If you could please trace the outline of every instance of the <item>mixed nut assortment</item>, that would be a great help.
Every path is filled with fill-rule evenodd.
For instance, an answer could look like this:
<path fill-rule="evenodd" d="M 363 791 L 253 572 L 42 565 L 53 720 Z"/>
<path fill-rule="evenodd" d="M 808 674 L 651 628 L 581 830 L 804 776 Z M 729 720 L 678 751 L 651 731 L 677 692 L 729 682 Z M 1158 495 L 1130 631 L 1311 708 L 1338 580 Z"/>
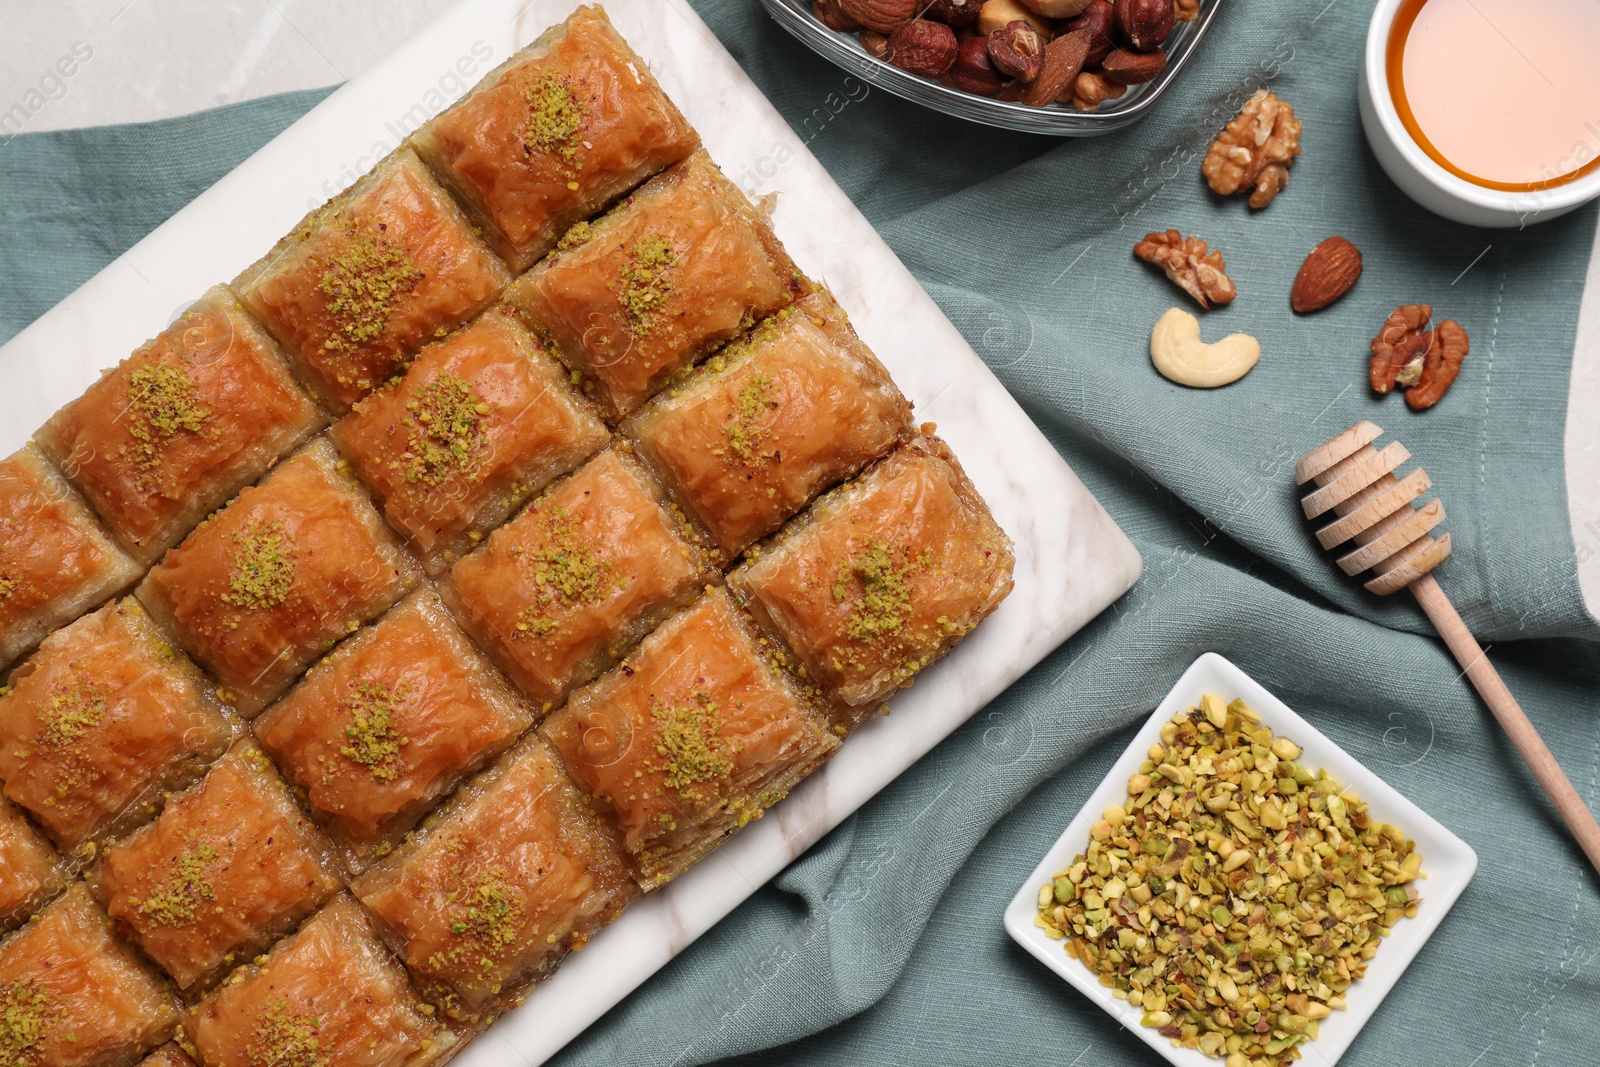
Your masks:
<path fill-rule="evenodd" d="M 856 33 L 865 51 L 899 68 L 978 96 L 1017 101 L 1036 107 L 1063 103 L 1091 112 L 1106 101 L 1121 97 L 1129 86 L 1151 82 L 1166 69 L 1167 57 L 1163 47 L 1177 23 L 1197 18 L 1201 0 L 813 0 L 813 15 L 833 31 Z"/>
<path fill-rule="evenodd" d="M 1248 194 L 1251 208 L 1266 207 L 1287 185 L 1288 173 L 1300 151 L 1301 123 L 1290 104 L 1263 88 L 1255 92 L 1210 145 L 1200 167 L 1211 189 L 1220 195 Z M 1434 406 L 1454 381 L 1469 350 L 1468 334 L 1455 320 L 1446 320 L 1429 330 L 1432 306 L 1417 304 L 1398 307 L 1371 343 L 1370 385 L 1380 395 L 1403 387 L 1409 408 L 1420 411 Z M 1175 383 L 1207 389 L 1234 382 L 1254 367 L 1259 358 L 1259 343 L 1247 334 L 1234 334 L 1210 345 L 1201 342 L 1198 319 L 1176 307 L 1164 314 L 1152 331 L 1151 358 L 1158 371 Z M 1206 309 L 1232 302 L 1238 294 L 1221 254 L 1200 238 L 1171 229 L 1149 233 L 1132 248 L 1138 258 L 1160 268 L 1170 280 Z M 1363 272 L 1362 252 L 1344 236 L 1331 236 L 1312 249 L 1297 272 L 1289 295 L 1292 310 L 1305 315 L 1328 307 L 1350 292 Z"/>
<path fill-rule="evenodd" d="M 1286 737 L 1276 736 L 1241 699 L 1227 704 L 1207 693 L 1198 707 L 1175 713 L 1128 782 L 1127 797 L 1092 826 L 1086 851 L 1039 889 L 1035 924 L 1098 975 L 1100 984 L 1143 1011 L 1141 1022 L 1180 1045 L 1226 1061 L 1227 1067 L 1275 1067 L 1299 1058 L 1301 1044 L 1316 1037 L 1320 1020 L 1346 1008 L 1345 992 L 1363 973 L 1394 925 L 1417 914 L 1422 858 L 1400 828 L 1373 821 L 1364 802 L 1341 783 L 1299 761 L 1303 750 Z"/>

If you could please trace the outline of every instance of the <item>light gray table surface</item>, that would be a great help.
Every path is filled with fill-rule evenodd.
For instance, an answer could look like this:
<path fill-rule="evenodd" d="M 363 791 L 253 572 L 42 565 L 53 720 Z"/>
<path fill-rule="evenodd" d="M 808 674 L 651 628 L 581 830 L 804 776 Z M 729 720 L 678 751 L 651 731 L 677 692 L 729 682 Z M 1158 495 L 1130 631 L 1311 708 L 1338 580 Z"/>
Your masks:
<path fill-rule="evenodd" d="M 0 123 L 6 134 L 159 119 L 285 91 L 331 85 L 356 75 L 446 7 L 452 0 L 4 0 L 5 32 L 0 35 Z M 1566 473 L 1573 538 L 1584 596 L 1590 611 L 1600 615 L 1600 237 L 1598 233 L 1579 319 L 1566 424 Z M 52 74 L 61 57 L 73 57 L 71 77 Z M 15 109 L 16 103 L 42 100 L 36 108 Z M 1484 231 L 1486 246 L 1494 243 L 1495 231 Z"/>

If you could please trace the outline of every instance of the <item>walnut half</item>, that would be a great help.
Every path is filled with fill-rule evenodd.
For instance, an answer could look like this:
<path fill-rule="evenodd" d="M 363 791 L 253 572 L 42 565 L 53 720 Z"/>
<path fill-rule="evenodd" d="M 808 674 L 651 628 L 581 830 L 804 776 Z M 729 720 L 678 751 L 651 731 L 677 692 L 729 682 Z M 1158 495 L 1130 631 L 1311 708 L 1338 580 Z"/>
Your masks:
<path fill-rule="evenodd" d="M 1162 268 L 1170 279 L 1191 296 L 1204 308 L 1231 302 L 1237 294 L 1235 286 L 1225 273 L 1225 265 L 1221 252 L 1209 250 L 1208 244 L 1197 237 L 1185 237 L 1174 228 L 1163 232 L 1152 232 L 1134 246 L 1134 252 L 1139 258 Z"/>
<path fill-rule="evenodd" d="M 1213 191 L 1225 196 L 1251 189 L 1249 205 L 1258 209 L 1267 206 L 1287 184 L 1289 168 L 1300 151 L 1301 122 L 1295 118 L 1293 108 L 1271 92 L 1261 88 L 1246 102 L 1238 116 L 1229 122 L 1211 145 L 1202 163 L 1202 172 Z"/>

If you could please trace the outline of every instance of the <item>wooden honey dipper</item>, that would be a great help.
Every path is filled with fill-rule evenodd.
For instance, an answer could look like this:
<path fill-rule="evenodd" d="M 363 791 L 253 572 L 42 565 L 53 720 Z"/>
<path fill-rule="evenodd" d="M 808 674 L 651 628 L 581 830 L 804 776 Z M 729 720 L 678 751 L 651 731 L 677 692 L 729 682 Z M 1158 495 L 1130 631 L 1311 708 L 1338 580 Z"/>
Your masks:
<path fill-rule="evenodd" d="M 1341 569 L 1349 576 L 1372 572 L 1364 587 L 1382 596 L 1409 587 L 1472 683 L 1535 776 L 1596 870 L 1600 872 L 1600 826 L 1431 573 L 1450 554 L 1450 535 L 1431 532 L 1445 519 L 1443 504 L 1436 498 L 1419 507 L 1415 501 L 1432 486 L 1430 478 L 1420 467 L 1399 478 L 1393 472 L 1411 456 L 1398 441 L 1378 449 L 1373 446 L 1383 430 L 1365 420 L 1308 454 L 1296 467 L 1297 484 L 1315 483 L 1301 503 L 1308 520 L 1332 511 L 1335 519 L 1315 532 L 1323 549 L 1331 551 L 1348 542 L 1353 546 L 1336 560 Z"/>

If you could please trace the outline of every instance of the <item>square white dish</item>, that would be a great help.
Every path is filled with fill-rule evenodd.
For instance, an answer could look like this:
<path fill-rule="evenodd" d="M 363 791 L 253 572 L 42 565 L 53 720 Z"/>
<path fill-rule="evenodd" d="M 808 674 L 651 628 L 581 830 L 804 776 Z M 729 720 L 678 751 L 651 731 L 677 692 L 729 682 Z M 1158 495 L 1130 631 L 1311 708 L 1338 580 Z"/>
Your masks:
<path fill-rule="evenodd" d="M 1090 827 L 1107 807 L 1124 802 L 1128 780 L 1159 736 L 1159 729 L 1173 714 L 1198 705 L 1203 694 L 1212 693 L 1226 702 L 1240 697 L 1275 734 L 1286 736 L 1305 750 L 1297 760 L 1313 771 L 1321 767 L 1365 800 L 1374 819 L 1397 826 L 1416 843 L 1426 878 L 1418 883 L 1421 899 L 1416 919 L 1403 919 L 1382 942 L 1364 977 L 1352 985 L 1345 996 L 1350 1007 L 1321 1021 L 1318 1039 L 1299 1045 L 1305 1063 L 1325 1067 L 1336 1064 L 1444 918 L 1475 873 L 1478 858 L 1472 848 L 1365 767 L 1228 660 L 1215 653 L 1205 653 L 1186 670 L 1011 901 L 1004 912 L 1004 927 L 1015 941 L 1177 1067 L 1216 1067 L 1222 1062 L 1193 1049 L 1177 1047 L 1152 1028 L 1140 1025 L 1142 1009 L 1114 997 L 1112 989 L 1099 984 L 1097 975 L 1034 924 L 1039 889 L 1087 847 Z"/>
<path fill-rule="evenodd" d="M 1137 551 L 944 315 L 689 6 L 681 0 L 609 0 L 603 6 L 700 134 L 714 161 L 754 199 L 776 193 L 773 226 L 802 270 L 827 283 L 914 406 L 918 421 L 934 421 L 1016 545 L 1016 590 L 990 619 L 893 702 L 894 713 L 859 729 L 838 756 L 772 811 L 669 886 L 640 900 L 460 1055 L 465 1067 L 543 1062 L 1129 588 L 1142 570 Z M 347 186 L 506 57 L 570 14 L 579 0 L 464 0 L 338 91 L 0 349 L 0 455 L 18 447 L 46 417 L 148 337 L 160 331 L 213 283 L 234 277 L 292 228 L 303 214 Z"/>

